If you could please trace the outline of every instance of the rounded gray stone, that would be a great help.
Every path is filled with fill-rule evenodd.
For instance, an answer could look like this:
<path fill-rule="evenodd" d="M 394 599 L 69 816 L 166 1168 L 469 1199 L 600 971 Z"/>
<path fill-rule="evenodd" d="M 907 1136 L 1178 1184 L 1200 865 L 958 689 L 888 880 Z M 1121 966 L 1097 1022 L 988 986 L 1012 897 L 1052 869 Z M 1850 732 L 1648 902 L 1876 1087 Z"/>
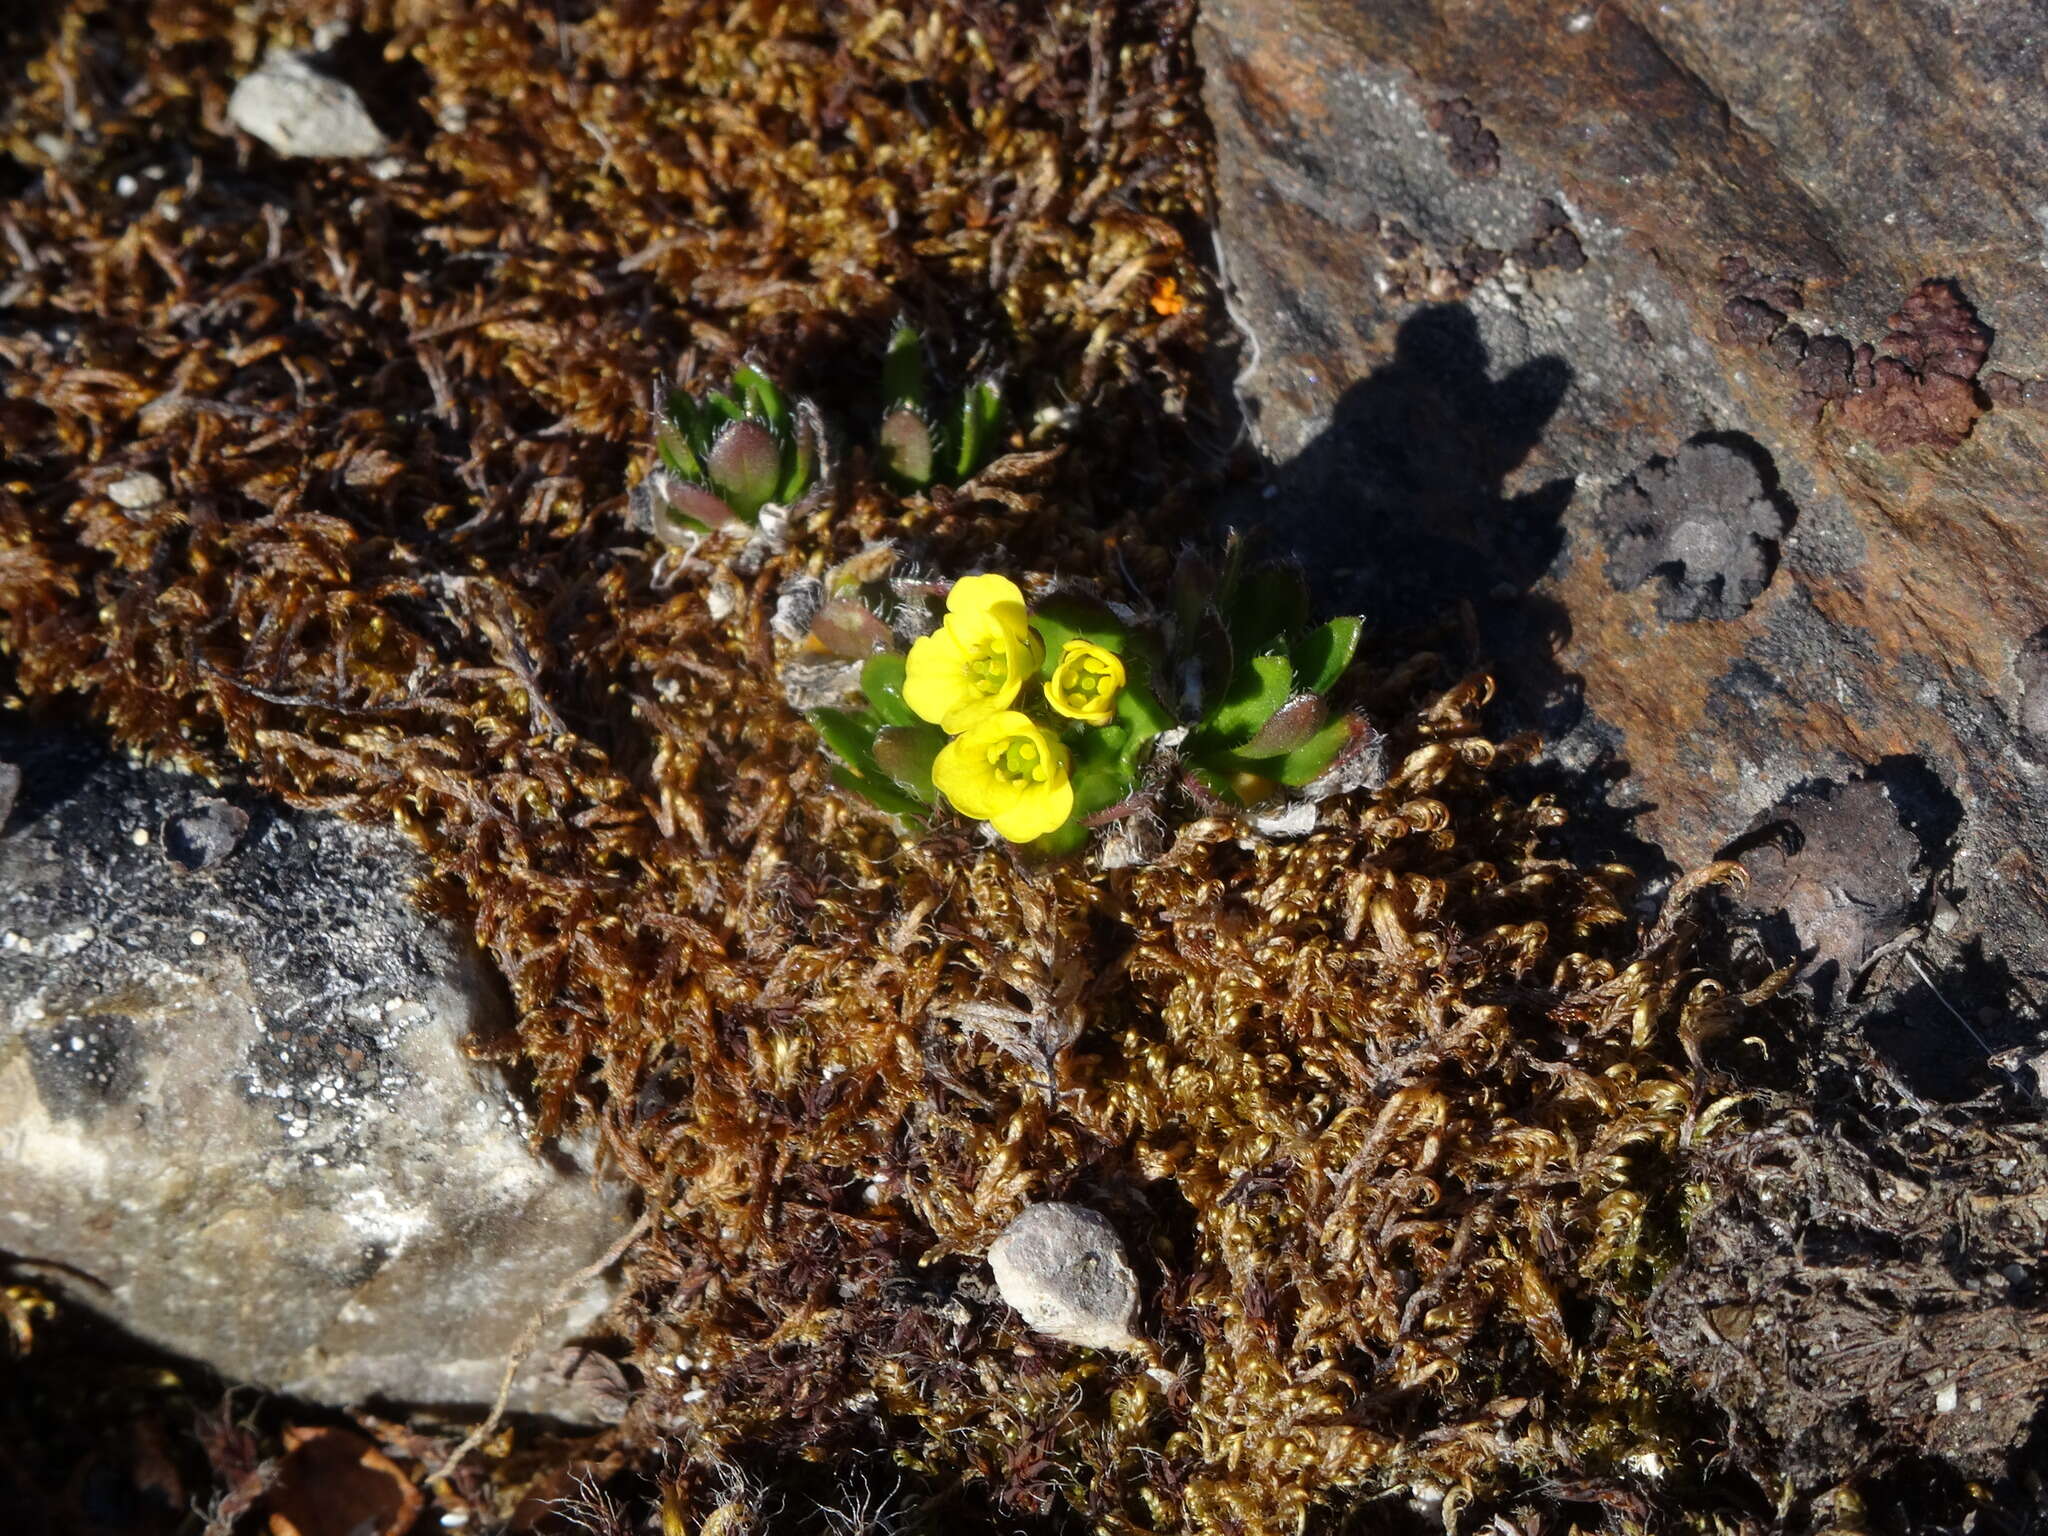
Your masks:
<path fill-rule="evenodd" d="M 1035 1330 L 1076 1346 L 1101 1349 L 1127 1349 L 1139 1342 L 1134 1330 L 1139 1302 L 1137 1282 L 1114 1226 L 1096 1211 L 1069 1203 L 1047 1202 L 1029 1207 L 1006 1228 L 989 1250 L 988 1260 L 1001 1296 Z"/>
<path fill-rule="evenodd" d="M 463 1041 L 506 1025 L 496 982 L 462 931 L 422 913 L 408 897 L 424 863 L 397 831 L 293 812 L 245 795 L 231 808 L 200 782 L 122 761 L 77 738 L 29 737 L 7 728 L 0 749 L 22 768 L 19 802 L 0 842 L 0 1250 L 81 1305 L 105 1313 L 142 1338 L 238 1378 L 323 1402 L 488 1403 L 515 1337 L 564 1279 L 606 1251 L 628 1221 L 620 1193 L 598 1187 L 570 1150 L 546 1162 L 531 1153 L 522 1098 L 464 1054 Z M 578 1387 L 536 1363 L 519 1379 L 514 1407 L 581 1418 L 588 1412 Z M 228 813 L 232 830 L 194 861 L 161 829 Z M 574 1337 L 608 1304 L 605 1284 L 591 1283 L 551 1337 Z"/>

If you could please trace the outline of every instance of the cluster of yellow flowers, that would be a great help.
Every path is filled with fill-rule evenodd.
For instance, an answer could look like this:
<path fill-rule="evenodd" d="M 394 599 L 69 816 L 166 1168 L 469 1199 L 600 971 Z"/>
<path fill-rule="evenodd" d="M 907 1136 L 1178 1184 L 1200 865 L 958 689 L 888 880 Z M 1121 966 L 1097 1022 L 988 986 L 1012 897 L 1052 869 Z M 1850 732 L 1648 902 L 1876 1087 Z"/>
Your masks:
<path fill-rule="evenodd" d="M 1312 624 L 1304 582 L 1285 567 L 1248 566 L 1234 541 L 1217 575 L 1189 560 L 1171 611 L 1120 608 L 1071 585 L 1028 603 L 1017 582 L 1001 574 L 970 575 L 951 584 L 939 626 L 900 652 L 894 638 L 909 617 L 873 573 L 829 572 L 804 638 L 814 650 L 860 664 L 861 707 L 821 706 L 808 715 L 837 761 L 832 782 L 915 827 L 941 802 L 1043 856 L 1076 853 L 1096 827 L 1122 826 L 1117 857 L 1129 857 L 1133 838 L 1186 804 L 1202 815 L 1257 808 L 1289 827 L 1313 819 L 1315 802 L 1374 773 L 1374 734 L 1365 718 L 1333 704 L 1332 695 L 1352 663 L 1363 624 L 1354 616 Z M 1158 689 L 1163 679 L 1180 680 L 1181 712 L 1167 708 Z"/>
<path fill-rule="evenodd" d="M 1004 575 L 988 574 L 963 578 L 952 586 L 942 627 L 911 645 L 901 695 L 908 708 L 952 737 L 932 761 L 931 782 L 961 814 L 990 823 L 1002 837 L 1021 844 L 1063 828 L 1075 811 L 1071 755 L 1061 737 L 1027 712 L 1027 687 L 1046 667 L 1045 639 L 1034 629 L 1021 589 Z M 1038 691 L 1056 718 L 1092 728 L 1110 724 L 1128 679 L 1123 657 L 1095 640 L 1065 638 Z"/>

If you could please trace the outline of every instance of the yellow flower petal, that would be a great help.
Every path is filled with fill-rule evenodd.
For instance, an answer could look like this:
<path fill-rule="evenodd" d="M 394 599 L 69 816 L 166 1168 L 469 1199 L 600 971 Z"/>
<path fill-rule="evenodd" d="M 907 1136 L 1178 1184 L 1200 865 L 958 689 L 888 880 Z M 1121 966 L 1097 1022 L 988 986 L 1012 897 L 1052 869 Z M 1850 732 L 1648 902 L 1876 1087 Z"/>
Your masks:
<path fill-rule="evenodd" d="M 914 712 L 955 735 L 1011 707 L 1027 678 L 1036 671 L 1041 652 L 1019 589 L 1006 577 L 991 574 L 962 578 L 949 592 L 947 613 L 942 629 L 913 643 L 906 665 L 905 701 Z"/>
<path fill-rule="evenodd" d="M 1039 794 L 1026 797 L 987 818 L 1000 836 L 1014 843 L 1028 843 L 1057 830 L 1069 819 L 1073 809 L 1074 795 L 1071 782 L 1063 777 L 1058 784 Z"/>
<path fill-rule="evenodd" d="M 949 715 L 979 698 L 972 690 L 967 668 L 968 652 L 950 631 L 943 628 L 915 641 L 908 652 L 902 695 L 909 708 L 928 722 L 942 725 Z"/>
<path fill-rule="evenodd" d="M 948 617 L 977 615 L 1012 606 L 1021 615 L 1026 605 L 1022 592 L 1012 580 L 999 574 L 990 573 L 965 577 L 955 582 L 949 592 L 947 601 Z"/>
<path fill-rule="evenodd" d="M 1013 842 L 1028 842 L 1057 829 L 1069 819 L 1074 803 L 1069 756 L 1065 746 L 1022 712 L 1002 711 L 966 730 L 940 750 L 933 764 L 933 783 L 962 815 L 990 822 L 1000 835 Z"/>
<path fill-rule="evenodd" d="M 1117 699 L 1127 680 L 1123 660 L 1113 652 L 1094 642 L 1077 638 L 1066 641 L 1052 677 L 1044 686 L 1045 697 L 1057 713 L 1095 727 L 1106 725 L 1114 718 Z"/>

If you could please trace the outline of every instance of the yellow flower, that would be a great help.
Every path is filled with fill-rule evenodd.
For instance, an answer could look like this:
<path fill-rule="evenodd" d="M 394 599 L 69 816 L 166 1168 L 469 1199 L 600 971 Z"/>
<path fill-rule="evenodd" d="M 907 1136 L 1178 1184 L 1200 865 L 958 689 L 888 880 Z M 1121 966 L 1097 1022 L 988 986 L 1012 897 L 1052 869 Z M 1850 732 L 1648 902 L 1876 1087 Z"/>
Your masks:
<path fill-rule="evenodd" d="M 1040 642 L 1031 630 L 1021 590 L 1005 576 L 990 574 L 962 578 L 950 590 L 945 621 L 939 630 L 914 642 L 908 655 L 902 696 L 910 708 L 923 719 L 940 725 L 949 734 L 957 734 L 1012 706 L 1026 678 L 1036 671 L 1041 654 Z"/>
<path fill-rule="evenodd" d="M 1014 710 L 1000 712 L 968 729 L 941 749 L 932 765 L 933 782 L 955 808 L 968 817 L 989 821 L 1003 838 L 1023 844 L 1060 828 L 1070 817 L 1074 803 L 1067 748 L 1024 714 Z"/>
<path fill-rule="evenodd" d="M 1044 686 L 1045 696 L 1056 713 L 1092 726 L 1107 725 L 1114 717 L 1117 698 L 1126 681 L 1126 671 L 1120 656 L 1100 645 L 1083 639 L 1069 639 L 1063 647 L 1052 678 Z"/>

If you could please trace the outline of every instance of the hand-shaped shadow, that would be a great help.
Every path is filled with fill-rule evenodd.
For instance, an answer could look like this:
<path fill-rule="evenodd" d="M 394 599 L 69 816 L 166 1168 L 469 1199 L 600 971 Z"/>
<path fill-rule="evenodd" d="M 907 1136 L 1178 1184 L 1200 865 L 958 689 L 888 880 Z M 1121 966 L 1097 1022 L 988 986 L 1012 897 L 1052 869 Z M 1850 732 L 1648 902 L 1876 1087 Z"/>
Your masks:
<path fill-rule="evenodd" d="M 1574 491 L 1571 479 L 1558 479 L 1516 496 L 1504 495 L 1505 480 L 1533 450 L 1569 385 L 1570 369 L 1560 358 L 1535 358 L 1496 381 L 1489 376 L 1487 351 L 1468 309 L 1444 304 L 1420 310 L 1400 326 L 1392 361 L 1344 391 L 1328 427 L 1274 474 L 1259 518 L 1278 547 L 1299 554 L 1329 601 L 1363 613 L 1380 630 L 1407 628 L 1454 612 L 1461 599 L 1483 609 L 1523 593 L 1546 569 L 1562 544 L 1560 519 Z"/>
<path fill-rule="evenodd" d="M 1536 358 L 1495 379 L 1474 316 L 1462 305 L 1436 305 L 1419 310 L 1399 327 L 1392 360 L 1343 392 L 1327 428 L 1292 459 L 1275 467 L 1258 502 L 1226 509 L 1225 514 L 1265 529 L 1269 549 L 1300 557 L 1324 607 L 1361 614 L 1382 638 L 1456 619 L 1468 602 L 1476 625 L 1476 654 L 1452 641 L 1453 663 L 1486 667 L 1497 679 L 1496 736 L 1533 728 L 1555 742 L 1582 722 L 1581 683 L 1555 659 L 1570 626 L 1561 605 L 1532 591 L 1560 554 L 1575 481 L 1563 476 L 1511 495 L 1506 482 L 1535 449 L 1570 385 L 1571 369 L 1560 357 Z M 1606 783 L 1625 769 L 1595 726 L 1571 750 L 1591 771 L 1544 770 L 1584 817 L 1571 836 L 1584 853 L 1625 858 L 1647 872 L 1665 865 L 1661 853 L 1627 829 L 1631 812 L 1603 804 Z"/>

